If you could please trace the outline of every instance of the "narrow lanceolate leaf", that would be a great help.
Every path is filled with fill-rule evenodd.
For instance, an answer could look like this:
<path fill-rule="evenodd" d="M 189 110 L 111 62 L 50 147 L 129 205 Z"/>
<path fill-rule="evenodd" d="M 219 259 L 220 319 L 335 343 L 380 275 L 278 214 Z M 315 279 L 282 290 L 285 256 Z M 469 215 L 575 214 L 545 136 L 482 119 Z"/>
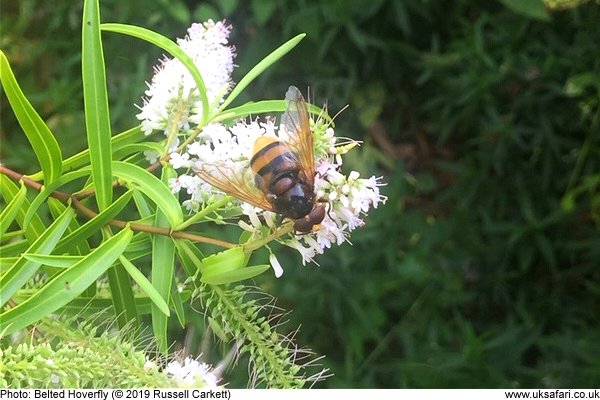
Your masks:
<path fill-rule="evenodd" d="M 84 258 L 84 256 L 57 255 L 46 255 L 40 254 L 24 253 L 23 255 L 27 260 L 32 261 L 48 266 L 58 268 L 69 268 Z"/>
<path fill-rule="evenodd" d="M 96 190 L 96 198 L 100 212 L 108 207 L 112 200 L 111 145 L 111 133 L 104 60 L 100 29 L 100 20 L 98 0 L 84 0 L 82 42 L 82 72 L 85 114 L 86 128 L 94 186 Z"/>
<path fill-rule="evenodd" d="M 168 303 L 170 302 L 171 288 L 174 272 L 175 243 L 169 236 L 155 235 L 152 238 L 152 285 L 159 295 L 163 299 Z M 167 314 L 161 311 L 159 307 L 152 305 L 152 325 L 155 338 L 160 351 L 166 352 L 168 348 L 167 333 Z M 161 209 L 156 209 L 155 226 L 169 227 L 169 221 Z M 176 176 L 174 169 L 165 167 L 162 171 L 161 181 L 165 183 L 171 178 Z"/>
<path fill-rule="evenodd" d="M 66 173 L 47 186 L 46 184 L 43 189 L 35 198 L 28 209 L 23 220 L 23 224 L 24 230 L 28 228 L 30 221 L 37 216 L 36 211 L 52 192 L 64 184 L 91 174 L 89 168 L 83 168 L 79 170 Z"/>
<path fill-rule="evenodd" d="M 264 264 L 248 267 L 247 264 L 250 254 L 246 253 L 242 247 L 235 247 L 213 255 L 203 258 L 201 264 L 200 269 L 201 273 L 200 282 L 215 285 L 227 284 L 251 278 L 264 272 L 270 268 L 270 264 Z"/>
<path fill-rule="evenodd" d="M 263 100 L 265 101 L 249 102 L 237 107 L 231 108 L 221 112 L 212 119 L 212 121 L 216 122 L 234 119 L 251 115 L 278 112 L 283 112 L 287 110 L 287 104 L 285 100 Z M 328 122 L 334 126 L 332 118 L 323 109 L 312 104 L 307 104 L 308 111 L 312 114 L 316 115 L 320 115 Z"/>
<path fill-rule="evenodd" d="M 45 232 L 45 227 L 39 216 L 35 213 L 31 218 L 30 222 L 27 226 L 25 223 L 25 218 L 27 213 L 30 208 L 30 204 L 29 200 L 25 198 L 21 207 L 19 207 L 16 217 L 16 221 L 23 230 L 24 235 L 27 240 L 32 243 Z M 5 201 L 9 202 L 17 196 L 19 191 L 18 186 L 5 175 L 0 175 L 0 191 Z"/>
<path fill-rule="evenodd" d="M 259 265 L 245 267 L 240 269 L 213 274 L 202 274 L 201 282 L 213 285 L 219 285 L 232 283 L 252 278 L 263 273 L 271 268 L 270 264 L 263 264 Z"/>
<path fill-rule="evenodd" d="M 193 60 L 173 41 L 157 33 L 144 28 L 130 25 L 111 23 L 106 23 L 101 25 L 101 30 L 124 34 L 144 40 L 161 48 L 173 56 L 180 60 L 182 64 L 186 67 L 194 80 L 198 89 L 202 105 L 202 125 L 207 124 L 209 116 L 208 113 L 209 109 L 207 91 L 202 77 Z"/>
<path fill-rule="evenodd" d="M 0 237 L 5 233 L 16 217 L 19 211 L 22 207 L 26 199 L 26 189 L 25 185 L 21 182 L 21 187 L 17 193 L 8 204 L 4 210 L 0 214 Z"/>
<path fill-rule="evenodd" d="M 47 204 L 54 219 L 64 212 L 65 209 L 69 206 L 56 199 L 51 197 L 49 198 Z M 72 247 L 70 253 L 74 255 L 87 255 L 90 251 L 90 247 L 88 242 L 84 241 L 79 241 L 76 245 Z M 65 233 L 65 237 L 69 235 L 80 228 L 80 225 L 77 219 L 73 219 L 70 224 Z M 55 248 L 55 254 L 61 254 Z"/>
<path fill-rule="evenodd" d="M 177 255 L 188 277 L 193 277 L 197 275 L 202 265 L 202 260 L 204 256 L 200 251 L 191 241 L 187 240 L 182 240 L 180 239 L 175 241 L 177 249 Z"/>
<path fill-rule="evenodd" d="M 61 315 L 75 315 L 79 318 L 97 318 L 100 312 L 104 312 L 112 307 L 112 302 L 110 298 L 106 297 L 103 298 L 99 296 L 87 297 L 84 295 L 80 295 L 61 309 Z M 137 312 L 140 316 L 150 314 L 150 310 L 152 302 L 147 296 L 136 296 L 134 300 Z M 180 294 L 183 302 L 188 301 L 193 293 L 189 290 L 185 290 Z M 25 300 L 20 298 L 18 294 L 15 297 L 16 301 Z"/>
<path fill-rule="evenodd" d="M 170 316 L 169 307 L 165 301 L 152 285 L 148 279 L 141 273 L 137 267 L 123 256 L 119 256 L 119 260 L 127 272 L 130 276 L 138 285 L 143 292 L 150 298 L 153 303 L 161 312 L 167 316 Z"/>
<path fill-rule="evenodd" d="M 175 276 L 172 283 L 171 300 L 170 304 L 174 309 L 178 320 L 182 328 L 185 328 L 186 324 L 186 318 L 180 289 L 175 281 Z"/>
<path fill-rule="evenodd" d="M 12 267 L 5 272 L 0 277 L 0 306 L 5 304 L 17 290 L 19 290 L 36 272 L 41 264 L 35 261 L 31 261 L 22 255 Z M 67 208 L 63 214 L 57 218 L 51 226 L 27 249 L 26 253 L 43 254 L 49 254 L 53 249 L 67 228 L 75 213 L 73 209 Z"/>
<path fill-rule="evenodd" d="M 113 152 L 123 146 L 141 141 L 146 139 L 145 135 L 141 130 L 140 125 L 137 126 L 115 135 L 111 137 L 111 144 Z M 89 165 L 90 161 L 90 150 L 86 149 L 68 158 L 63 161 L 63 170 L 74 170 L 86 165 Z M 41 172 L 34 174 L 28 176 L 35 181 L 42 179 L 43 176 Z"/>
<path fill-rule="evenodd" d="M 130 155 L 135 154 L 141 154 L 145 151 L 152 151 L 159 154 L 164 150 L 164 146 L 159 143 L 155 142 L 144 142 L 142 143 L 130 144 L 122 146 L 118 149 L 114 149 L 113 155 L 113 159 L 117 160 L 121 160 Z"/>
<path fill-rule="evenodd" d="M 262 100 L 264 101 L 250 102 L 246 103 L 240 106 L 225 110 L 217 114 L 212 121 L 216 122 L 244 117 L 250 115 L 255 115 L 265 113 L 282 112 L 286 111 L 287 107 L 285 100 Z"/>
<path fill-rule="evenodd" d="M 62 214 L 69 205 L 66 205 L 54 198 L 50 197 L 47 203 L 52 216 L 57 219 Z M 89 243 L 86 241 L 80 241 L 70 249 L 70 254 L 82 256 L 89 254 L 91 250 Z M 73 218 L 64 234 L 66 236 L 72 233 L 80 228 L 80 225 L 76 218 Z M 88 287 L 84 293 L 87 297 L 93 297 L 96 293 L 97 289 L 95 284 Z M 49 265 L 45 264 L 44 272 L 50 272 L 48 269 Z M 56 247 L 53 252 L 56 254 L 62 254 L 57 252 Z M 68 268 L 68 266 L 59 266 L 59 268 Z M 65 257 L 73 257 L 71 256 L 62 256 Z"/>
<path fill-rule="evenodd" d="M 296 36 L 283 44 L 263 59 L 244 76 L 231 92 L 227 98 L 219 108 L 219 110 L 223 110 L 258 76 L 265 70 L 290 51 L 307 35 L 303 33 Z"/>
<path fill-rule="evenodd" d="M 111 295 L 112 306 L 119 328 L 123 328 L 130 325 L 133 329 L 139 327 L 139 314 L 135 304 L 135 296 L 133 292 L 131 281 L 127 272 L 121 263 L 117 263 L 113 267 L 108 269 L 107 274 Z"/>
<path fill-rule="evenodd" d="M 171 227 L 181 224 L 183 220 L 183 213 L 180 205 L 168 186 L 168 184 L 163 182 L 147 171 L 137 166 L 123 162 L 117 161 L 112 162 L 113 172 L 115 176 L 129 182 L 133 183 L 161 209 L 165 216 Z"/>
<path fill-rule="evenodd" d="M 131 190 L 126 192 L 107 208 L 103 211 L 72 232 L 65 236 L 56 246 L 56 252 L 60 253 L 73 247 L 85 240 L 95 233 L 100 231 L 100 229 L 110 221 L 115 218 L 120 211 L 128 204 L 134 192 L 135 191 Z"/>
<path fill-rule="evenodd" d="M 0 314 L 0 331 L 9 334 L 33 323 L 61 308 L 74 299 L 99 278 L 123 252 L 132 237 L 132 231 L 128 227 L 111 238 L 107 240 L 83 259 L 57 276 L 29 298 L 16 306 Z"/>
<path fill-rule="evenodd" d="M 44 180 L 46 184 L 51 182 L 60 176 L 62 172 L 62 156 L 60 148 L 54 136 L 48 127 L 37 113 L 24 95 L 16 80 L 5 55 L 0 50 L 0 80 L 7 98 L 18 121 L 29 141 L 36 155 L 44 176 Z"/>

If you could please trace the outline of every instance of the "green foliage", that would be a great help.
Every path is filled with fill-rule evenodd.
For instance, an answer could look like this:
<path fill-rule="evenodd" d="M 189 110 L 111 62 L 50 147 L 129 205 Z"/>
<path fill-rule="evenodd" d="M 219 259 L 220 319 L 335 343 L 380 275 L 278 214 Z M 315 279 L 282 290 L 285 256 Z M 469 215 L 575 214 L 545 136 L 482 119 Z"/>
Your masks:
<path fill-rule="evenodd" d="M 71 326 L 72 321 L 48 320 L 37 334 L 0 349 L 0 388 L 81 388 L 85 389 L 110 387 L 123 388 L 156 387 L 171 387 L 173 383 L 166 373 L 160 372 L 156 366 L 150 365 L 144 348 L 126 341 L 114 331 L 91 323 L 79 323 L 75 328 Z"/>
<path fill-rule="evenodd" d="M 225 108 L 249 83 L 297 45 L 304 35 L 298 35 L 277 48 L 256 65 L 226 99 L 210 99 L 221 105 L 218 110 L 208 106 L 206 89 L 195 64 L 174 42 L 159 34 L 137 27 L 118 24 L 101 24 L 99 1 L 89 0 L 83 4 L 82 38 L 82 98 L 88 149 L 64 160 L 52 129 L 40 117 L 21 90 L 4 53 L 0 51 L 1 81 L 20 129 L 33 147 L 41 170 L 29 177 L 0 164 L 2 197 L 5 203 L 0 244 L 2 254 L 0 332 L 10 335 L 46 319 L 58 312 L 79 315 L 78 304 L 89 310 L 99 310 L 111 305 L 114 318 L 124 339 L 129 335 L 127 327 L 143 328 L 145 321 L 142 316 L 149 314 L 157 348 L 166 354 L 172 342 L 168 335 L 168 319 L 175 314 L 181 324 L 188 319 L 183 303 L 200 282 L 223 285 L 251 278 L 270 269 L 266 264 L 248 266 L 252 252 L 272 239 L 256 243 L 244 235 L 233 243 L 208 237 L 198 223 L 214 221 L 214 215 L 232 201 L 227 197 L 208 205 L 192 216 L 184 216 L 181 205 L 169 186 L 169 180 L 176 176 L 172 168 L 157 163 L 149 168 L 140 151 L 159 149 L 164 165 L 172 137 L 160 143 L 141 135 L 136 127 L 113 136 L 109 111 L 106 66 L 101 29 L 144 39 L 169 51 L 180 59 L 193 75 L 204 106 L 201 120 L 195 132 L 180 146 L 185 147 L 211 120 L 225 121 L 249 115 L 239 107 L 232 112 Z M 260 324 L 248 336 L 232 335 L 228 340 L 236 340 L 249 355 L 255 382 L 269 386 L 300 387 L 306 382 L 294 355 L 286 353 L 291 341 L 271 330 L 253 303 L 237 303 L 241 289 L 234 292 L 215 286 L 201 291 L 208 299 L 212 290 L 227 303 L 229 313 L 209 309 L 224 303 L 209 301 L 205 312 L 220 316 L 223 328 L 241 323 L 249 333 L 251 324 Z M 8 377 L 3 383 L 13 386 L 39 385 L 38 376 L 28 372 L 30 367 L 40 367 L 36 354 L 56 351 L 48 346 L 9 346 L 3 354 L 10 366 L 32 357 L 38 361 Z M 83 387 L 108 384 L 103 373 L 96 377 L 84 368 L 59 374 L 58 385 Z M 63 354 L 59 347 L 56 368 L 68 368 L 70 360 L 81 361 L 73 354 Z M 281 101 L 262 102 L 262 112 L 271 112 L 281 107 Z M 86 353 L 94 370 L 107 360 Z M 28 193 L 39 192 L 31 203 L 27 199 Z M 221 252 L 198 243 L 226 248 Z M 152 173 L 162 167 L 161 180 Z M 266 343 L 260 331 L 266 332 L 270 341 Z M 51 375 L 47 367 L 40 376 Z M 97 212 L 89 199 L 95 198 Z M 104 287 L 97 282 L 107 282 L 109 288 Z M 22 183 L 21 189 L 11 179 Z M 281 231 L 290 232 L 287 225 Z M 226 298 L 235 295 L 235 301 Z"/>
<path fill-rule="evenodd" d="M 101 212 L 112 203 L 112 184 L 111 145 L 111 131 L 104 58 L 101 36 L 99 2 L 94 0 L 85 0 L 83 7 L 82 36 L 82 74 L 85 120 L 86 129 L 90 158 L 90 163 L 98 207 Z"/>
<path fill-rule="evenodd" d="M 61 151 L 56 140 L 49 129 L 24 95 L 16 80 L 8 61 L 4 53 L 0 51 L 0 79 L 3 88 L 19 122 L 28 138 L 37 157 L 45 178 L 48 183 L 53 181 L 60 176 L 62 165 L 61 166 L 62 158 Z"/>

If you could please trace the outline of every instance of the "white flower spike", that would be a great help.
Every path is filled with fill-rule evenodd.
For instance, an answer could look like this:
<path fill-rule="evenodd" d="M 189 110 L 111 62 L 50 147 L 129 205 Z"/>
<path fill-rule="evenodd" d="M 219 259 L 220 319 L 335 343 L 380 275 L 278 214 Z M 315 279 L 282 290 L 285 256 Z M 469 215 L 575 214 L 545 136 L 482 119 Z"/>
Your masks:
<path fill-rule="evenodd" d="M 314 257 L 335 244 L 339 245 L 347 241 L 350 232 L 364 225 L 363 218 L 371 207 L 375 208 L 387 199 L 379 192 L 380 178 L 372 177 L 364 179 L 355 170 L 346 176 L 341 171 L 343 156 L 359 143 L 352 140 L 337 138 L 331 124 L 321 116 L 308 122 L 307 111 L 303 116 L 306 124 L 302 126 L 303 132 L 310 131 L 314 164 L 314 196 L 327 210 L 323 220 L 305 234 L 288 233 L 277 235 L 283 220 L 282 215 L 257 207 L 257 203 L 249 204 L 238 198 L 223 205 L 224 193 L 200 178 L 199 175 L 208 179 L 206 167 L 218 163 L 220 171 L 230 171 L 237 176 L 238 171 L 247 171 L 244 182 L 255 181 L 249 167 L 255 143 L 259 137 L 267 136 L 278 142 L 286 143 L 294 126 L 300 124 L 298 105 L 286 113 L 281 126 L 275 124 L 273 119 L 240 121 L 234 124 L 210 123 L 203 127 L 199 126 L 202 107 L 198 91 L 192 78 L 178 59 L 165 59 L 157 68 L 138 117 L 142 122 L 142 129 L 147 135 L 156 129 L 168 136 L 175 132 L 174 140 L 169 139 L 170 164 L 181 173 L 169 182 L 174 193 L 184 191 L 188 194 L 182 204 L 191 214 L 217 203 L 215 213 L 226 211 L 229 217 L 246 216 L 237 222 L 240 227 L 251 234 L 251 240 L 274 239 L 296 250 L 301 254 L 303 264 L 314 261 Z M 188 30 L 188 36 L 177 43 L 195 62 L 205 82 L 210 105 L 216 109 L 232 86 L 231 75 L 233 68 L 234 48 L 227 45 L 231 27 L 223 22 L 209 22 L 194 25 Z M 270 262 L 277 277 L 281 276 L 283 269 L 275 256 L 271 255 Z M 188 144 L 183 150 L 177 151 L 177 145 L 185 140 Z M 145 155 L 150 160 L 156 160 L 157 155 L 149 152 Z M 189 135 L 193 132 L 198 135 L 192 140 Z"/>

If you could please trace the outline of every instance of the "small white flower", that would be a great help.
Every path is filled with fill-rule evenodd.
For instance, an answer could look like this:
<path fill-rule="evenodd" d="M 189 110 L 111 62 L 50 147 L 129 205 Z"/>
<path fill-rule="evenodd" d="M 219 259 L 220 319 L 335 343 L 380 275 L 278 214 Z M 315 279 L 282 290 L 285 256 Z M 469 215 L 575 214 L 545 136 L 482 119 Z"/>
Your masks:
<path fill-rule="evenodd" d="M 185 153 L 183 154 L 175 153 L 175 152 L 170 154 L 170 158 L 169 162 L 173 167 L 175 169 L 185 168 L 189 168 L 191 165 L 191 163 L 189 159 L 189 154 Z"/>
<path fill-rule="evenodd" d="M 238 222 L 238 226 L 239 226 L 246 231 L 256 234 L 257 232 L 256 228 L 254 228 L 254 227 L 243 220 L 239 220 Z"/>
<path fill-rule="evenodd" d="M 50 379 L 51 383 L 56 386 L 57 385 L 60 383 L 60 378 L 59 376 L 55 374 L 51 374 Z"/>
<path fill-rule="evenodd" d="M 309 247 L 305 247 L 295 238 L 291 238 L 286 241 L 285 244 L 290 247 L 295 249 L 300 253 L 302 257 L 302 261 L 303 265 L 314 261 L 313 259 L 316 254 L 316 249 Z"/>
<path fill-rule="evenodd" d="M 183 201 L 182 205 L 191 213 L 194 213 L 199 211 L 201 204 L 202 203 L 194 199 L 189 199 L 184 201 Z"/>
<path fill-rule="evenodd" d="M 179 361 L 169 362 L 165 370 L 173 380 L 177 387 L 217 387 L 220 379 L 212 370 L 212 369 L 207 363 L 201 363 L 196 360 L 186 357 L 182 365 Z"/>
<path fill-rule="evenodd" d="M 150 164 L 154 164 L 158 159 L 160 156 L 161 155 L 157 152 L 152 150 L 145 150 L 143 153 L 146 159 Z"/>
<path fill-rule="evenodd" d="M 146 361 L 144 364 L 144 370 L 148 371 L 153 370 L 157 368 L 157 366 L 155 362 L 151 360 L 146 360 Z"/>
<path fill-rule="evenodd" d="M 277 278 L 281 277 L 283 274 L 283 269 L 281 265 L 276 257 L 272 252 L 269 257 L 269 260 L 272 267 Z"/>

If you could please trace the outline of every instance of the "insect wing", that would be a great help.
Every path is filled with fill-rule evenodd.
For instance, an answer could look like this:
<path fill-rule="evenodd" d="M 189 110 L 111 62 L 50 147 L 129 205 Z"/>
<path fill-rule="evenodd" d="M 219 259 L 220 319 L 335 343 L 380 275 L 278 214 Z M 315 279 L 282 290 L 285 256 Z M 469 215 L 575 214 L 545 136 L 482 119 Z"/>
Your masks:
<path fill-rule="evenodd" d="M 204 163 L 197 173 L 200 178 L 209 184 L 225 193 L 233 196 L 247 203 L 264 210 L 273 211 L 273 207 L 262 191 L 257 188 L 252 180 L 252 175 L 247 165 L 235 165 L 224 163 Z"/>
<path fill-rule="evenodd" d="M 286 94 L 287 111 L 282 115 L 281 122 L 285 127 L 288 137 L 286 141 L 297 155 L 306 178 L 307 182 L 314 183 L 314 160 L 313 137 L 310 127 L 309 113 L 304 99 L 300 91 L 294 86 L 290 86 Z"/>

